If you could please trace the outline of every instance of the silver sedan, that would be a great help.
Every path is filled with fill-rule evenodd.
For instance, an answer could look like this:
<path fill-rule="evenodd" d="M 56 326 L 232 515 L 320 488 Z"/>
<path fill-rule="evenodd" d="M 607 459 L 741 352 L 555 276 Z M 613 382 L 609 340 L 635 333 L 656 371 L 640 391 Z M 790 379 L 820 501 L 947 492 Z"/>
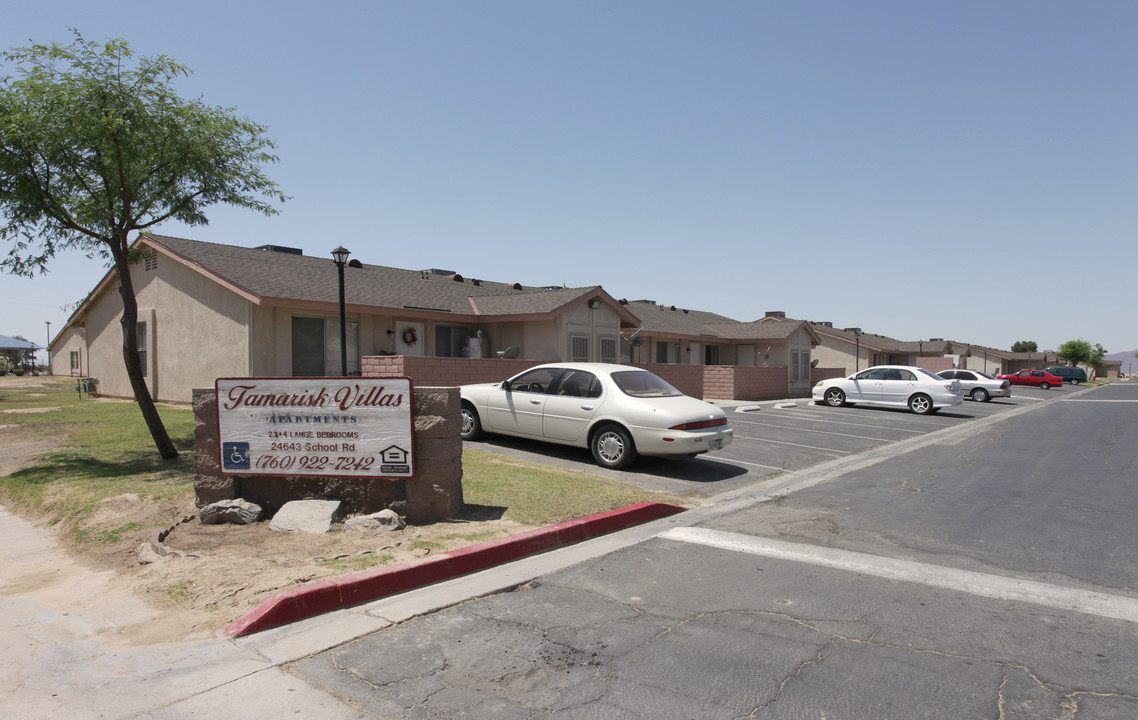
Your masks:
<path fill-rule="evenodd" d="M 890 365 L 872 367 L 847 377 L 824 380 L 817 383 L 812 390 L 812 401 L 835 407 L 851 404 L 906 408 L 916 414 L 922 415 L 936 412 L 942 408 L 962 404 L 963 397 L 959 383 L 946 380 L 926 369 L 913 366 L 899 366 Z"/>
<path fill-rule="evenodd" d="M 542 364 L 502 382 L 461 386 L 462 439 L 476 439 L 483 431 L 543 440 L 560 444 L 589 448 L 598 466 L 615 469 L 627 466 L 640 454 L 652 455 L 692 456 L 725 447 L 734 439 L 723 409 L 683 394 L 655 374 L 639 368 L 605 363 Z"/>
<path fill-rule="evenodd" d="M 988 402 L 994 397 L 1011 397 L 1011 383 L 1006 380 L 1001 380 L 978 370 L 956 369 L 954 370 L 946 370 L 938 373 L 942 378 L 959 380 L 963 393 L 968 397 L 977 402 Z"/>

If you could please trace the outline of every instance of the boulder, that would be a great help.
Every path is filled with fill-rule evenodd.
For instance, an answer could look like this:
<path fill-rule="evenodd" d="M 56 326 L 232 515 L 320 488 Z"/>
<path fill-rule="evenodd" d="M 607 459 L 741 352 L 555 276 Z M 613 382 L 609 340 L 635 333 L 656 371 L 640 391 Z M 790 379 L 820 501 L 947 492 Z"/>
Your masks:
<path fill-rule="evenodd" d="M 405 520 L 392 510 L 386 509 L 376 513 L 350 518 L 345 523 L 344 531 L 365 533 L 373 535 L 396 530 L 403 530 L 406 526 Z"/>
<path fill-rule="evenodd" d="M 332 524 L 343 518 L 342 502 L 338 500 L 326 500 L 313 499 L 286 502 L 275 515 L 270 523 L 270 530 L 284 532 L 304 532 L 320 534 L 329 532 Z"/>
<path fill-rule="evenodd" d="M 199 512 L 201 524 L 218 524 L 227 523 L 243 525 L 253 524 L 262 518 L 262 509 L 259 505 L 240 499 L 223 500 L 204 506 Z"/>

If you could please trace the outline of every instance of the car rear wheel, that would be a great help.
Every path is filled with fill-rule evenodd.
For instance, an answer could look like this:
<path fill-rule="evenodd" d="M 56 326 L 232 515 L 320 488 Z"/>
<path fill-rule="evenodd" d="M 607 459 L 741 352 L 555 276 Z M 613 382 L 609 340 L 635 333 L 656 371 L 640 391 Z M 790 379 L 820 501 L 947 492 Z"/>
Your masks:
<path fill-rule="evenodd" d="M 933 410 L 933 404 L 929 396 L 922 394 L 916 394 L 911 396 L 908 402 L 908 407 L 914 414 L 921 415 L 930 414 Z"/>
<path fill-rule="evenodd" d="M 1050 383 L 1046 382 L 1041 382 L 1043 383 L 1040 383 L 1039 387 L 1044 390 L 1049 390 L 1051 387 Z"/>
<path fill-rule="evenodd" d="M 976 387 L 972 390 L 971 395 L 972 400 L 979 402 L 987 402 L 991 399 L 989 393 L 983 388 Z"/>
<path fill-rule="evenodd" d="M 483 432 L 479 417 L 476 410 L 468 403 L 463 403 L 461 407 L 461 424 L 460 437 L 464 440 L 474 440 L 481 436 Z"/>
<path fill-rule="evenodd" d="M 599 466 L 609 469 L 621 469 L 632 463 L 638 455 L 631 437 L 625 429 L 616 425 L 605 425 L 596 431 L 590 443 L 590 448 L 595 461 Z"/>
<path fill-rule="evenodd" d="M 1081 381 L 1077 378 L 1072 378 L 1069 382 L 1073 385 L 1079 385 Z"/>
<path fill-rule="evenodd" d="M 830 388 L 825 392 L 824 399 L 827 404 L 832 407 L 839 407 L 845 404 L 846 397 L 843 391 L 837 388 Z"/>

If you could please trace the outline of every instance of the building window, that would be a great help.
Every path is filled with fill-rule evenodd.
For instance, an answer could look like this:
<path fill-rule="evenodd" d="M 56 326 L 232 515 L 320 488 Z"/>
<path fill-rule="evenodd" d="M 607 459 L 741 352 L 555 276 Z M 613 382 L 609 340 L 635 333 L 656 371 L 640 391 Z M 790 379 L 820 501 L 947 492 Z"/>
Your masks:
<path fill-rule="evenodd" d="M 80 351 L 74 350 L 70 352 L 70 370 L 73 375 L 80 374 Z"/>
<path fill-rule="evenodd" d="M 571 337 L 571 360 L 574 362 L 589 362 L 589 338 L 585 336 L 576 335 Z"/>
<path fill-rule="evenodd" d="M 137 322 L 136 325 L 138 354 L 139 364 L 140 362 L 142 376 L 147 378 L 148 374 L 147 356 L 148 358 L 147 345 L 147 322 Z"/>
<path fill-rule="evenodd" d="M 341 371 L 339 322 L 338 318 L 326 318 L 293 316 L 292 321 L 292 375 L 300 377 L 338 376 Z M 349 375 L 359 375 L 358 334 L 358 322 L 349 320 L 346 334 L 348 358 L 347 367 Z"/>
<path fill-rule="evenodd" d="M 617 342 L 615 338 L 600 338 L 600 361 L 603 363 L 617 363 Z"/>
<path fill-rule="evenodd" d="M 800 378 L 799 351 L 797 350 L 792 350 L 791 355 L 791 359 L 790 370 L 791 374 L 790 381 L 792 383 L 798 383 Z"/>
<path fill-rule="evenodd" d="M 463 357 L 470 331 L 465 327 L 440 325 L 435 327 L 435 357 Z"/>
<path fill-rule="evenodd" d="M 720 359 L 719 346 L 715 345 L 705 345 L 705 365 L 716 365 L 720 364 Z"/>

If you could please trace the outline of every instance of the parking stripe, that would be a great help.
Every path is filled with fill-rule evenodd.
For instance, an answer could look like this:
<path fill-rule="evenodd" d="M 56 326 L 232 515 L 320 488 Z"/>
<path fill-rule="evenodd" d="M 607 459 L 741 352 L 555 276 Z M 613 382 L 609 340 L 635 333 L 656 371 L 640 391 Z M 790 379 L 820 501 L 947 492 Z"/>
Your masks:
<path fill-rule="evenodd" d="M 861 439 L 878 442 L 888 442 L 888 438 L 871 437 L 828 431 L 795 427 L 765 423 L 759 423 L 751 421 L 744 421 L 746 424 L 788 430 L 792 430 L 802 433 L 811 433 L 832 435 L 849 438 Z M 921 432 L 919 431 L 908 431 L 911 432 Z"/>
<path fill-rule="evenodd" d="M 851 451 L 837 450 L 783 441 L 772 440 L 764 438 L 752 437 L 742 437 L 736 436 L 734 440 L 746 440 L 792 446 L 840 454 L 849 454 Z"/>
<path fill-rule="evenodd" d="M 1031 603 L 1048 607 L 1138 623 L 1138 599 L 1054 585 L 1035 581 L 964 570 L 832 548 L 787 542 L 742 534 L 692 527 L 672 528 L 659 534 L 660 538 L 777 559 L 805 563 L 889 579 L 915 583 L 997 599 Z"/>

